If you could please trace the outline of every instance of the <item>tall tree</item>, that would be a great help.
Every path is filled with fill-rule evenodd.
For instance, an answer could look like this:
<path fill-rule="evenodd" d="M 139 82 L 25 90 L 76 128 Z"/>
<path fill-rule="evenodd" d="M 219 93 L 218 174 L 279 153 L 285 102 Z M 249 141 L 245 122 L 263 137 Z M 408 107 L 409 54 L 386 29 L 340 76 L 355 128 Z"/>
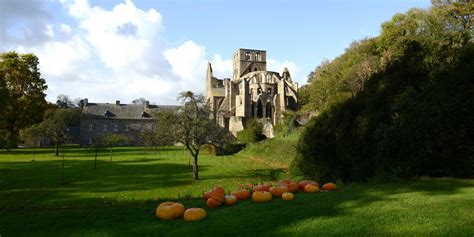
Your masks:
<path fill-rule="evenodd" d="M 223 137 L 227 134 L 224 128 L 219 127 L 214 120 L 210 118 L 211 111 L 209 106 L 206 102 L 205 97 L 201 94 L 195 94 L 190 91 L 180 93 L 178 98 L 181 102 L 183 106 L 181 111 L 177 112 L 175 115 L 173 126 L 170 127 L 170 131 L 172 131 L 175 136 L 176 141 L 182 142 L 193 157 L 193 177 L 195 180 L 199 180 L 198 167 L 198 159 L 201 147 L 205 144 L 221 142 Z"/>
<path fill-rule="evenodd" d="M 24 54 L 20 55 L 15 52 L 0 53 L 0 136 L 0 140 L 4 147 L 16 147 L 20 130 L 38 122 L 42 120 L 44 109 L 46 105 L 45 96 L 44 92 L 47 88 L 45 80 L 41 76 L 38 66 L 39 60 L 34 54 Z"/>
<path fill-rule="evenodd" d="M 68 95 L 60 94 L 57 96 L 56 105 L 60 108 L 73 108 L 75 107 L 75 103 L 72 101 Z"/>
<path fill-rule="evenodd" d="M 144 98 L 142 97 L 140 98 L 139 98 L 132 100 L 132 104 L 143 105 L 148 101 Z"/>

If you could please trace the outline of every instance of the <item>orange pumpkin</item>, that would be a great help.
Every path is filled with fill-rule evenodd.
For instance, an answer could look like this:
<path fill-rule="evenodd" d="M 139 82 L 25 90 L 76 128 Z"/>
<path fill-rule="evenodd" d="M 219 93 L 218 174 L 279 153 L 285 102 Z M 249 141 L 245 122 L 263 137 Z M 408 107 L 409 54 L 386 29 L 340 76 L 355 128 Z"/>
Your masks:
<path fill-rule="evenodd" d="M 235 205 L 237 202 L 237 197 L 231 194 L 232 195 L 225 195 L 225 204 L 228 205 Z"/>
<path fill-rule="evenodd" d="M 288 186 L 289 190 L 289 192 L 297 192 L 299 188 L 299 186 L 297 182 L 293 180 L 287 179 L 281 181 L 280 180 L 279 185 L 284 185 Z"/>
<path fill-rule="evenodd" d="M 252 200 L 255 202 L 261 203 L 262 202 L 267 202 L 272 200 L 272 194 L 270 192 L 266 191 L 255 191 L 257 192 L 253 192 L 252 196 Z"/>
<path fill-rule="evenodd" d="M 315 182 L 317 181 L 307 180 L 303 180 L 298 183 L 299 185 L 299 189 L 304 190 L 304 189 L 307 184 L 311 184 L 315 186 L 319 187 L 319 183 Z"/>
<path fill-rule="evenodd" d="M 210 191 L 205 192 L 203 196 L 204 200 L 207 201 L 211 196 L 213 190 L 208 190 Z"/>
<path fill-rule="evenodd" d="M 236 196 L 238 200 L 244 200 L 250 197 L 250 192 L 246 189 L 240 189 L 242 190 L 237 190 L 230 193 L 235 196 Z"/>
<path fill-rule="evenodd" d="M 223 202 L 220 202 L 212 198 L 209 198 L 206 203 L 209 208 L 215 208 L 219 207 L 222 203 Z"/>
<path fill-rule="evenodd" d="M 290 201 L 294 199 L 294 194 L 290 192 L 286 192 L 282 194 L 282 199 L 286 201 Z"/>
<path fill-rule="evenodd" d="M 307 186 L 306 184 L 304 191 L 310 193 L 318 192 L 319 190 L 320 189 L 316 186 L 312 184 L 308 184 Z"/>
<path fill-rule="evenodd" d="M 254 186 L 253 189 L 254 193 L 256 191 L 266 191 L 268 192 L 273 185 L 271 184 L 266 183 L 268 184 L 263 184 Z"/>
<path fill-rule="evenodd" d="M 323 185 L 322 188 L 323 190 L 327 190 L 329 191 L 334 190 L 338 189 L 337 188 L 336 184 L 332 183 L 327 183 Z"/>
<path fill-rule="evenodd" d="M 183 219 L 186 221 L 196 221 L 201 220 L 205 218 L 207 214 L 205 210 L 201 208 L 189 208 L 184 212 Z"/>
<path fill-rule="evenodd" d="M 289 192 L 289 190 L 288 186 L 284 185 L 280 185 L 278 186 L 272 187 L 270 188 L 270 192 L 273 196 L 280 197 L 281 197 L 283 193 L 288 192 Z"/>
<path fill-rule="evenodd" d="M 225 198 L 225 192 L 223 188 L 221 187 L 218 187 L 214 188 L 212 192 L 210 197 L 221 203 L 224 202 Z"/>
<path fill-rule="evenodd" d="M 160 204 L 157 208 L 155 212 L 156 217 L 157 217 L 161 219 L 173 219 L 181 217 L 184 213 L 185 209 L 184 205 L 180 203 L 170 202 L 165 202 Z"/>

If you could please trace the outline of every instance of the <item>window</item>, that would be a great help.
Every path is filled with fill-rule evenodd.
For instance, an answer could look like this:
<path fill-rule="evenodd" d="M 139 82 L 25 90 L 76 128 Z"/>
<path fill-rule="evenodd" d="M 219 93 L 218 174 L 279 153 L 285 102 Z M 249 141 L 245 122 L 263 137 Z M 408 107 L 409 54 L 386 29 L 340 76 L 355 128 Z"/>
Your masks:
<path fill-rule="evenodd" d="M 129 129 L 129 125 L 127 123 L 125 126 L 125 131 L 127 131 L 128 133 Z"/>
<path fill-rule="evenodd" d="M 258 88 L 258 94 L 262 94 L 262 89 L 260 88 Z"/>
<path fill-rule="evenodd" d="M 272 83 L 272 75 L 271 74 L 267 74 L 266 79 L 267 77 L 267 83 Z"/>
<path fill-rule="evenodd" d="M 89 124 L 89 130 L 90 132 L 93 131 L 93 124 Z"/>
<path fill-rule="evenodd" d="M 140 130 L 143 131 L 145 130 L 145 126 L 144 123 L 141 123 L 140 126 Z"/>
<path fill-rule="evenodd" d="M 157 130 L 156 129 L 156 126 L 153 122 L 151 125 L 152 132 L 153 131 Z"/>
<path fill-rule="evenodd" d="M 114 131 L 118 131 L 118 124 L 114 124 Z"/>
<path fill-rule="evenodd" d="M 260 61 L 260 54 L 257 52 L 255 55 L 255 61 Z"/>
<path fill-rule="evenodd" d="M 270 94 L 272 93 L 272 89 L 271 88 L 267 88 L 267 93 Z"/>
<path fill-rule="evenodd" d="M 107 124 L 104 124 L 103 131 L 107 131 Z"/>
<path fill-rule="evenodd" d="M 250 60 L 250 53 L 248 50 L 245 54 L 245 60 Z"/>

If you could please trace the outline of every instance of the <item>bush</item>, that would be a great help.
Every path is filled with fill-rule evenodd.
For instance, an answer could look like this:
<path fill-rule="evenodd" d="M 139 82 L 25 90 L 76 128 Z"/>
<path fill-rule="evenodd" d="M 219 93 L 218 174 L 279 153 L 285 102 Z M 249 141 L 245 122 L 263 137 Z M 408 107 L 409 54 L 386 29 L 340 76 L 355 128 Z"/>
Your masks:
<path fill-rule="evenodd" d="M 206 153 L 210 155 L 218 156 L 223 155 L 228 155 L 236 153 L 240 151 L 245 148 L 245 144 L 237 143 L 225 143 L 224 145 L 220 146 L 219 146 L 212 144 L 206 144 L 202 146 L 202 150 Z"/>
<path fill-rule="evenodd" d="M 298 154 L 295 161 L 298 168 L 307 176 L 316 178 L 320 180 L 365 181 L 378 174 L 399 177 L 426 176 L 450 176 L 464 178 L 473 177 L 474 171 L 472 121 L 474 121 L 474 108 L 472 76 L 474 72 L 474 45 L 462 49 L 451 67 L 446 67 L 446 70 L 433 73 L 422 68 L 417 62 L 422 62 L 415 49 L 406 49 L 411 53 L 382 72 L 369 79 L 365 85 L 364 91 L 345 102 L 332 107 L 311 121 L 300 137 L 297 148 Z"/>
<path fill-rule="evenodd" d="M 263 125 L 261 124 L 256 120 L 252 119 L 248 121 L 244 130 L 237 132 L 237 140 L 241 142 L 247 143 L 251 143 L 265 139 L 265 135 L 263 135 Z"/>

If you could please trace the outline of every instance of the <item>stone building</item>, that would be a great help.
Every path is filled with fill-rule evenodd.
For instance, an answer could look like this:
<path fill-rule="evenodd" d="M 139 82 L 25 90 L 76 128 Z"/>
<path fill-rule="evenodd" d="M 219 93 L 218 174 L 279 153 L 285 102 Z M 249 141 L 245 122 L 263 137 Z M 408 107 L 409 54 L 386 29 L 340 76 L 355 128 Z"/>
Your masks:
<path fill-rule="evenodd" d="M 89 103 L 87 99 L 85 99 L 85 104 L 82 109 L 80 128 L 80 145 L 91 145 L 98 137 L 103 136 L 109 133 L 115 133 L 124 135 L 129 138 L 131 145 L 141 144 L 139 134 L 146 130 L 154 131 L 156 128 L 156 114 L 161 111 L 172 111 L 177 110 L 180 106 L 164 106 L 150 105 L 147 101 L 144 105 L 132 104 L 122 104 L 117 100 L 115 104 L 103 103 Z"/>
<path fill-rule="evenodd" d="M 237 132 L 243 130 L 246 122 L 251 118 L 257 118 L 264 126 L 264 132 L 267 137 L 273 137 L 273 126 L 281 122 L 283 114 L 286 110 L 296 110 L 298 106 L 297 93 L 298 95 L 298 84 L 293 81 L 287 68 L 285 68 L 281 74 L 271 71 L 267 71 L 266 64 L 266 51 L 247 49 L 239 49 L 234 53 L 233 60 L 233 72 L 232 79 L 228 78 L 220 79 L 213 76 L 212 67 L 209 62 L 208 65 L 206 79 L 206 98 L 210 104 L 214 112 L 214 116 L 221 125 L 229 128 L 229 131 L 236 135 Z"/>

